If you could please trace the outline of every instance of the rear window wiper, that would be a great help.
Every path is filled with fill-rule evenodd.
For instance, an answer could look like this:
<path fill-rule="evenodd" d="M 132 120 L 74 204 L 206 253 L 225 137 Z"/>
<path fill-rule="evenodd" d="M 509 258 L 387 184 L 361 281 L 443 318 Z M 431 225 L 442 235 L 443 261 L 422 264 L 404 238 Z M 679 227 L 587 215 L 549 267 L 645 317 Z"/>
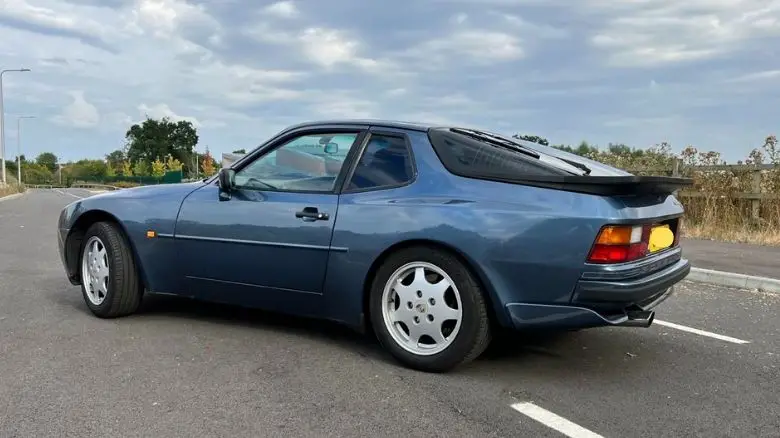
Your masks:
<path fill-rule="evenodd" d="M 591 169 L 585 165 L 581 163 L 571 160 L 559 157 L 555 157 L 571 165 L 584 171 L 587 176 L 591 173 Z"/>
<path fill-rule="evenodd" d="M 451 131 L 497 145 L 505 147 L 515 151 L 523 153 L 538 159 L 541 159 L 541 154 L 528 147 L 521 144 L 497 135 L 475 129 L 457 128 L 450 128 Z M 585 175 L 589 175 L 592 170 L 585 165 L 575 161 L 563 158 L 557 156 L 545 154 L 548 159 L 559 160 L 567 164 L 584 172 Z"/>
<path fill-rule="evenodd" d="M 458 128 L 450 128 L 450 131 L 453 132 L 480 140 L 515 151 L 523 153 L 537 159 L 540 158 L 539 154 L 517 143 L 508 140 L 482 131 L 470 129 Z"/>

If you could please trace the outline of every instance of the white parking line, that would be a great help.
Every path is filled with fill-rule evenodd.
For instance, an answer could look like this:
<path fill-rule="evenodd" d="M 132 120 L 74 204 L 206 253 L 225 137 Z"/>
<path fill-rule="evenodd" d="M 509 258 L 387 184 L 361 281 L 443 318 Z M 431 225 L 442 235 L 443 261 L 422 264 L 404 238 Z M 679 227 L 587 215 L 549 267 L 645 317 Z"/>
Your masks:
<path fill-rule="evenodd" d="M 62 191 L 58 189 L 54 189 L 54 191 L 61 194 L 66 195 L 79 199 L 83 199 L 83 197 L 78 196 L 68 192 Z"/>
<path fill-rule="evenodd" d="M 751 342 L 727 336 L 705 331 L 669 322 L 659 320 L 655 319 L 653 323 L 663 326 L 676 329 L 683 331 L 717 339 L 738 344 L 746 344 Z"/>
<path fill-rule="evenodd" d="M 602 436 L 580 426 L 568 420 L 529 402 L 521 402 L 510 405 L 513 409 L 548 427 L 557 431 L 571 438 L 603 438 Z"/>

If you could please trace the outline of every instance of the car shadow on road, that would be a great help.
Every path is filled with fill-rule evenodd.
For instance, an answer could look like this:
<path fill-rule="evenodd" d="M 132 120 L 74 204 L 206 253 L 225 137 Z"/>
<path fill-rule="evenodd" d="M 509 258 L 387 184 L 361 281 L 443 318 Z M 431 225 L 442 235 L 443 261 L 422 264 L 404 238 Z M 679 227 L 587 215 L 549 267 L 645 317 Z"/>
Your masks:
<path fill-rule="evenodd" d="M 669 345 L 662 339 L 647 336 L 632 329 L 595 328 L 578 331 L 535 331 L 517 332 L 507 331 L 500 333 L 485 353 L 467 372 L 481 378 L 485 375 L 498 379 L 516 379 L 518 375 L 549 381 L 576 383 L 585 380 L 611 380 L 616 374 L 624 378 L 641 378 L 649 373 L 656 373 L 661 363 L 665 367 L 670 365 Z"/>
<path fill-rule="evenodd" d="M 599 374 L 615 372 L 613 366 L 603 367 L 605 356 L 615 357 L 624 354 L 620 349 L 627 348 L 635 342 L 631 334 L 606 335 L 598 329 L 578 331 L 558 331 L 516 332 L 504 330 L 497 332 L 491 344 L 481 357 L 463 369 L 466 374 L 485 372 L 504 374 L 515 374 L 543 368 L 546 373 L 557 378 L 565 376 L 572 369 L 591 370 Z M 313 339 L 373 360 L 394 364 L 393 359 L 379 344 L 372 333 L 362 334 L 335 322 L 299 317 L 256 309 L 165 295 L 146 295 L 138 313 L 125 318 L 132 320 L 150 318 L 179 318 L 226 325 L 238 326 Z M 71 294 L 55 294 L 55 301 L 92 317 L 79 293 Z M 641 372 L 641 368 L 627 367 L 619 372 Z"/>
<path fill-rule="evenodd" d="M 326 340 L 330 343 L 358 353 L 363 356 L 379 358 L 383 355 L 378 344 L 372 336 L 362 334 L 342 324 L 325 320 L 301 317 L 257 309 L 180 297 L 163 295 L 149 295 L 144 297 L 141 307 L 135 316 L 141 318 L 153 316 L 159 316 L 192 319 L 217 323 L 221 325 L 235 325 L 253 329 L 270 330 L 275 332 Z"/>

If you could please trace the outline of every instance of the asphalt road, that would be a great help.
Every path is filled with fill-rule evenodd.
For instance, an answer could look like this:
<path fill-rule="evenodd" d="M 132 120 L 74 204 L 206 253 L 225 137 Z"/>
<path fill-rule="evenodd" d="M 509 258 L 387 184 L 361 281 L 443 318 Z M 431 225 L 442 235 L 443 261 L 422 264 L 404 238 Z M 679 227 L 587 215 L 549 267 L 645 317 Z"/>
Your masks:
<path fill-rule="evenodd" d="M 738 272 L 743 274 L 773 278 L 780 278 L 780 247 L 770 246 L 763 246 L 740 243 L 734 243 L 695 239 L 685 239 L 682 243 L 686 255 L 696 267 L 728 272 Z"/>
<path fill-rule="evenodd" d="M 231 436 L 324 436 L 565 437 L 550 427 L 554 414 L 566 419 L 570 436 L 587 436 L 575 425 L 605 437 L 631 436 L 776 437 L 780 428 L 780 317 L 780 295 L 683 283 L 676 296 L 659 306 L 658 319 L 748 341 L 726 340 L 658 324 L 648 328 L 597 329 L 563 334 L 517 336 L 499 341 L 483 359 L 447 375 L 429 375 L 399 367 L 373 341 L 334 325 L 173 298 L 148 299 L 138 315 L 116 320 L 101 320 L 90 315 L 78 290 L 66 281 L 57 253 L 55 229 L 57 214 L 65 204 L 90 193 L 80 190 L 31 192 L 18 199 L 0 203 L 0 437 L 83 436 Z M 511 407 L 523 401 L 545 409 L 537 421 Z"/>

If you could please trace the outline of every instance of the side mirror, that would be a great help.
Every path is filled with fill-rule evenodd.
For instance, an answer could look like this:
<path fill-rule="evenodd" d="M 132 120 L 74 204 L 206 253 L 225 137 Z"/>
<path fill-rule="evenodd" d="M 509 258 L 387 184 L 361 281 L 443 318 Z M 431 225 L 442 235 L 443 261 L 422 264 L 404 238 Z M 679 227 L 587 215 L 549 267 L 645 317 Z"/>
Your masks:
<path fill-rule="evenodd" d="M 218 177 L 218 183 L 221 190 L 228 193 L 232 191 L 235 187 L 235 170 L 228 168 L 223 168 L 219 170 Z"/>
<path fill-rule="evenodd" d="M 325 145 L 324 152 L 327 154 L 334 154 L 338 153 L 339 148 L 337 143 L 330 142 Z"/>

